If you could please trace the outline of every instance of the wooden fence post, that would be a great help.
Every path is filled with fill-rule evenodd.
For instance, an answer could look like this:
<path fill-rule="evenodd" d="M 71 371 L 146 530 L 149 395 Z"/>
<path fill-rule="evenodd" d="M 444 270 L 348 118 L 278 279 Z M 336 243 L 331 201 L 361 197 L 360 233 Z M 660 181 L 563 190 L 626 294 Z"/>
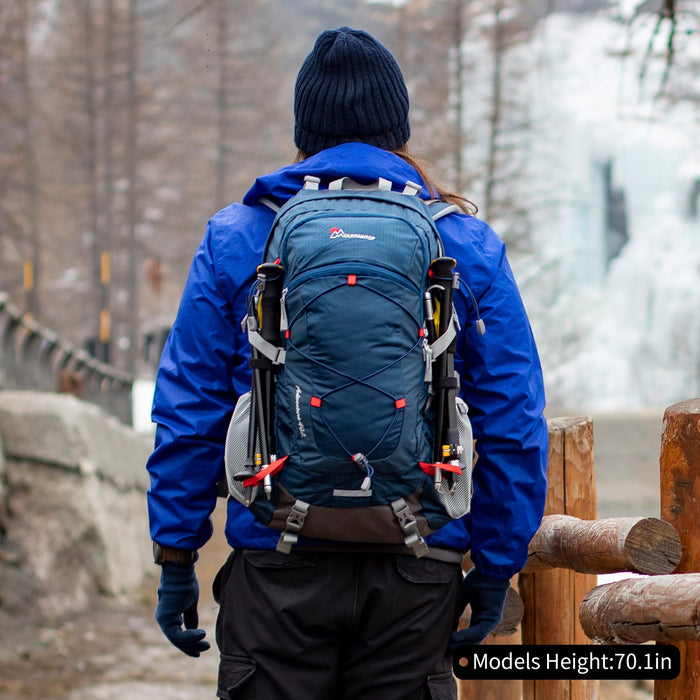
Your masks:
<path fill-rule="evenodd" d="M 680 536 L 683 552 L 675 573 L 700 572 L 700 540 L 697 536 L 697 529 L 700 518 L 700 398 L 675 404 L 665 410 L 660 458 L 660 490 L 661 518 L 674 525 Z M 677 679 L 654 681 L 654 700 L 683 700 L 700 697 L 700 643 L 696 641 L 676 642 L 681 654 L 681 673 Z"/>
<path fill-rule="evenodd" d="M 585 635 L 578 620 L 579 606 L 584 596 L 598 582 L 594 574 L 577 573 L 567 569 L 554 569 L 534 573 L 520 574 L 519 586 L 525 609 L 522 625 L 522 644 L 586 644 L 591 642 Z M 592 520 L 596 518 L 596 495 L 594 475 L 593 430 L 592 419 L 584 417 L 566 417 L 549 420 L 549 436 L 550 440 L 548 474 L 549 483 L 545 515 L 562 514 Z M 523 698 L 527 700 L 598 700 L 600 692 L 599 680 L 528 680 L 523 682 Z"/>

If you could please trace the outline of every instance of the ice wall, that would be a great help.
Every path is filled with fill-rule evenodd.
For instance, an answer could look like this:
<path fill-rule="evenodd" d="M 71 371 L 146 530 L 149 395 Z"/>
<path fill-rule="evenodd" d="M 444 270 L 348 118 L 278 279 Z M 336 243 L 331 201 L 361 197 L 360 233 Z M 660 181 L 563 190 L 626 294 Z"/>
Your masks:
<path fill-rule="evenodd" d="M 638 72 L 649 35 L 640 30 L 630 40 L 625 26 L 611 15 L 585 16 L 550 15 L 530 50 L 538 53 L 531 91 L 533 137 L 530 178 L 534 208 L 534 256 L 512 260 L 540 347 L 550 403 L 566 408 L 599 410 L 662 407 L 700 394 L 700 219 L 688 214 L 689 195 L 700 174 L 700 118 L 688 108 L 665 111 L 663 104 L 648 98 L 660 76 L 657 68 L 640 87 Z M 615 259 L 607 260 L 606 200 L 602 174 L 607 163 L 611 164 L 613 185 L 624 190 L 629 240 Z"/>

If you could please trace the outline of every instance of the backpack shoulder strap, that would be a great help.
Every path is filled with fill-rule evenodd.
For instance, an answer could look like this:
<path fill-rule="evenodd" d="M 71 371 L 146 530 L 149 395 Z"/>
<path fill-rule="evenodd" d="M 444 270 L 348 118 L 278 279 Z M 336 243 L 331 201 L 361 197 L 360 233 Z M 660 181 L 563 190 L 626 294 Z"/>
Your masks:
<path fill-rule="evenodd" d="M 281 209 L 283 206 L 272 198 L 267 196 L 262 196 L 257 201 L 257 203 L 265 206 L 272 210 L 276 215 Z M 303 190 L 318 190 L 321 181 L 318 177 L 307 175 L 304 179 Z"/>
<path fill-rule="evenodd" d="M 268 197 L 261 197 L 258 201 L 258 203 L 263 205 L 267 207 L 273 211 L 273 212 L 277 213 L 281 208 L 279 204 Z"/>
<path fill-rule="evenodd" d="M 453 213 L 461 213 L 461 209 L 457 205 L 437 200 L 432 200 L 426 203 L 431 214 L 433 221 L 436 221 L 443 217 Z"/>
<path fill-rule="evenodd" d="M 377 180 L 367 185 L 364 185 L 348 177 L 343 177 L 329 183 L 328 188 L 330 190 L 368 190 L 372 191 L 376 190 L 389 191 L 392 189 L 392 185 L 391 181 L 381 177 Z"/>

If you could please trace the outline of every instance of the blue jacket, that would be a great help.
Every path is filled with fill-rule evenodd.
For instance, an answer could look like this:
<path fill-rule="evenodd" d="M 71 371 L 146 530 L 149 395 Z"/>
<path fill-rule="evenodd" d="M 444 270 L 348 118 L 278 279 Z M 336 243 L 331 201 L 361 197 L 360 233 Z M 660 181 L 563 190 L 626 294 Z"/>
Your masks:
<path fill-rule="evenodd" d="M 250 388 L 249 347 L 240 323 L 246 312 L 246 302 L 274 215 L 257 200 L 268 195 L 282 203 L 302 187 L 304 174 L 314 175 L 326 182 L 344 176 L 369 183 L 381 175 L 401 189 L 407 180 L 421 182 L 417 172 L 400 157 L 366 144 L 350 143 L 331 148 L 258 179 L 242 201 L 215 214 L 194 257 L 175 321 L 163 352 L 156 382 L 152 418 L 157 425 L 154 450 L 148 462 L 151 484 L 148 494 L 151 537 L 162 545 L 198 550 L 212 535 L 211 515 L 217 500 L 217 483 L 224 478 L 224 447 L 227 428 L 237 397 Z M 474 486 L 471 513 L 430 535 L 427 544 L 469 551 L 478 570 L 501 579 L 515 574 L 525 563 L 529 541 L 541 521 L 545 501 L 548 434 L 543 412 L 545 403 L 541 368 L 527 316 L 506 257 L 505 246 L 487 224 L 472 216 L 455 214 L 437 222 L 447 254 L 458 261 L 457 271 L 473 292 L 487 333 L 479 336 L 474 327 L 475 311 L 466 294 L 455 294 L 455 305 L 461 323 L 455 365 L 461 376 L 461 394 L 469 406 L 478 457 L 473 476 Z M 227 541 L 235 548 L 274 549 L 280 533 L 258 523 L 244 506 L 229 498 L 226 528 Z"/>

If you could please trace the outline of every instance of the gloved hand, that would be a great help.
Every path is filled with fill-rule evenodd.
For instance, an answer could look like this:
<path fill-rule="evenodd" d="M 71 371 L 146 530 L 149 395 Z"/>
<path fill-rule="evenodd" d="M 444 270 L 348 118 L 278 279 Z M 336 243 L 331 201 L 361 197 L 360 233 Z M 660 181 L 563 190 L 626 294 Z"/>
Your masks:
<path fill-rule="evenodd" d="M 209 649 L 211 645 L 203 639 L 207 633 L 202 629 L 198 629 L 199 622 L 197 608 L 199 593 L 199 587 L 193 562 L 189 563 L 163 562 L 162 567 L 160 585 L 158 589 L 158 602 L 155 613 L 155 617 L 164 634 L 172 644 L 189 656 L 199 657 L 200 653 Z M 184 621 L 185 630 L 181 629 Z"/>
<path fill-rule="evenodd" d="M 470 644 L 474 645 L 479 644 L 496 628 L 502 618 L 506 595 L 510 584 L 509 580 L 497 579 L 481 573 L 473 567 L 466 575 L 463 580 L 461 592 L 461 611 L 465 608 L 468 603 L 471 607 L 471 615 L 469 627 L 453 632 L 448 652 L 452 654 L 458 645 Z"/>

